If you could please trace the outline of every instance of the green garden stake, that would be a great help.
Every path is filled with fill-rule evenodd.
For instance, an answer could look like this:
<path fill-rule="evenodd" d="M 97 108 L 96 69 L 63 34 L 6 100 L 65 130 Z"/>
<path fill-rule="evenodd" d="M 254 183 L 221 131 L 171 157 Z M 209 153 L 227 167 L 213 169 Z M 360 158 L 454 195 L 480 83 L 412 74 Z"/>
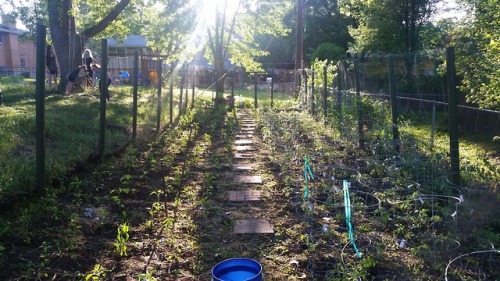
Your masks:
<path fill-rule="evenodd" d="M 358 249 L 355 243 L 354 237 L 352 229 L 351 218 L 351 209 L 349 191 L 350 182 L 347 182 L 345 179 L 343 182 L 344 200 L 346 219 L 346 223 L 348 228 L 348 232 L 349 238 L 355 250 L 358 257 L 359 258 L 361 258 L 361 254 Z"/>
<path fill-rule="evenodd" d="M 308 158 L 306 157 L 305 156 L 304 170 L 304 174 L 305 188 L 303 198 L 305 200 L 307 200 L 309 195 L 308 181 L 309 177 L 313 180 L 314 180 L 314 175 L 313 175 L 310 167 Z"/>

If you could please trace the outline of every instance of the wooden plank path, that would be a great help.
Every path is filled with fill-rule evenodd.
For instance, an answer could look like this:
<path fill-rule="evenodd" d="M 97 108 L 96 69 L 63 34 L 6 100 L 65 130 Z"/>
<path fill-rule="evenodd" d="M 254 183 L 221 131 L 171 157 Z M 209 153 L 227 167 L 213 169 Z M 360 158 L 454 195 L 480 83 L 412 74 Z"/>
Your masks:
<path fill-rule="evenodd" d="M 242 112 L 238 112 L 238 116 L 240 120 L 240 130 L 236 137 L 233 147 L 235 161 L 233 165 L 233 183 L 238 190 L 234 190 L 228 191 L 228 201 L 244 204 L 249 204 L 252 202 L 261 201 L 263 196 L 263 191 L 256 189 L 263 183 L 261 175 L 256 175 L 256 171 L 253 164 L 248 164 L 248 161 L 255 160 L 258 149 L 253 139 L 256 127 L 252 117 L 248 113 Z M 274 234 L 274 227 L 270 222 L 264 219 L 251 217 L 248 213 L 248 218 L 235 220 L 233 232 L 235 234 Z"/>

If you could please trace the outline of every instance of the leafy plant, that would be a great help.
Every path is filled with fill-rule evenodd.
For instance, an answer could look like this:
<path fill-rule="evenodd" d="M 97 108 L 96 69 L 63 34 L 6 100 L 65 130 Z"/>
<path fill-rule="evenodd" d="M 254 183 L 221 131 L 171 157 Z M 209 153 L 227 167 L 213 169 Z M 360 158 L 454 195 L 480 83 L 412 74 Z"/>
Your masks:
<path fill-rule="evenodd" d="M 120 225 L 117 230 L 117 235 L 116 240 L 114 243 L 116 250 L 120 256 L 127 256 L 127 245 L 126 245 L 129 239 L 129 228 L 128 224 L 124 223 L 125 224 L 120 224 Z"/>
<path fill-rule="evenodd" d="M 91 273 L 86 276 L 85 281 L 94 280 L 98 281 L 103 280 L 105 280 L 107 273 L 107 269 L 100 265 L 101 264 L 96 264 L 93 269 Z"/>
<path fill-rule="evenodd" d="M 139 281 L 155 281 L 157 280 L 153 275 L 155 271 L 154 270 L 150 271 L 147 270 L 146 273 L 142 274 L 140 274 L 137 276 Z"/>

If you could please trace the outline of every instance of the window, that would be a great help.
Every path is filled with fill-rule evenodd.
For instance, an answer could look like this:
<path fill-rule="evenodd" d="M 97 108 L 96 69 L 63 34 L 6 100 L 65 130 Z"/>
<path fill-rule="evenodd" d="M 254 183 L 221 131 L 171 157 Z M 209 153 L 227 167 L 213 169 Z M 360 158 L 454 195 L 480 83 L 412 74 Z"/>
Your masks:
<path fill-rule="evenodd" d="M 20 58 L 20 66 L 23 70 L 26 66 L 25 59 L 24 58 Z"/>

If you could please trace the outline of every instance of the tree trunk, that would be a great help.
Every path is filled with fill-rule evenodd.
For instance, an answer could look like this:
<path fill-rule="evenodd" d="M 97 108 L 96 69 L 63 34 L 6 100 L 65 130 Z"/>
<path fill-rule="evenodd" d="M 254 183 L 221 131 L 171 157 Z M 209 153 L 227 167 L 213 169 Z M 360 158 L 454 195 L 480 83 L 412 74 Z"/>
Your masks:
<path fill-rule="evenodd" d="M 84 43 L 76 33 L 74 17 L 70 16 L 69 12 L 72 8 L 72 0 L 48 0 L 49 25 L 51 37 L 53 41 L 55 52 L 58 58 L 60 69 L 61 80 L 58 86 L 58 91 L 63 93 L 67 82 L 67 74 L 74 68 L 81 64 L 81 60 L 82 46 Z"/>
<path fill-rule="evenodd" d="M 114 6 L 112 10 L 100 21 L 93 26 L 85 30 L 80 34 L 76 34 L 75 21 L 70 12 L 72 9 L 72 0 L 48 0 L 47 4 L 48 10 L 50 35 L 53 41 L 55 52 L 59 62 L 61 79 L 58 88 L 58 92 L 63 92 L 67 83 L 67 74 L 72 70 L 82 63 L 81 55 L 83 51 L 85 44 L 89 39 L 105 29 L 112 21 L 114 21 L 130 2 L 130 0 L 122 0 Z"/>
<path fill-rule="evenodd" d="M 224 86 L 224 59 L 222 55 L 222 51 L 219 55 L 219 50 L 217 50 L 217 53 L 214 60 L 216 76 L 216 86 L 215 84 L 216 92 L 216 98 L 219 102 L 223 100 Z M 220 46 L 219 49 L 223 49 Z"/>

